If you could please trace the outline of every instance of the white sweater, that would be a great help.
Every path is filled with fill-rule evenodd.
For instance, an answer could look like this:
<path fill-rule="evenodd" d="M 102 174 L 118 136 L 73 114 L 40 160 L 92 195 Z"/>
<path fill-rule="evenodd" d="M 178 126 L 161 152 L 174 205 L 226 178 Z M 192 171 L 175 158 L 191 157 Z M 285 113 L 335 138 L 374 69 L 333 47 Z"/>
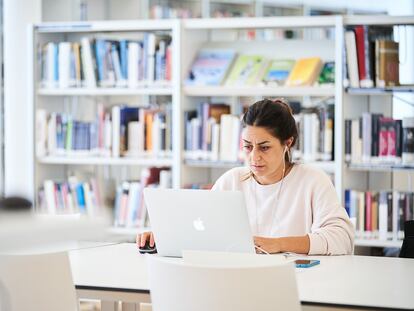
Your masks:
<path fill-rule="evenodd" d="M 354 230 L 345 209 L 341 206 L 333 185 L 327 174 L 320 170 L 304 164 L 295 164 L 289 173 L 283 180 L 271 185 L 261 185 L 253 178 L 244 179 L 250 168 L 240 167 L 229 170 L 218 179 L 213 187 L 213 190 L 238 190 L 244 193 L 250 224 L 254 235 L 276 237 L 298 236 L 309 235 L 310 245 L 309 255 L 334 255 L 349 254 L 353 253 Z"/>

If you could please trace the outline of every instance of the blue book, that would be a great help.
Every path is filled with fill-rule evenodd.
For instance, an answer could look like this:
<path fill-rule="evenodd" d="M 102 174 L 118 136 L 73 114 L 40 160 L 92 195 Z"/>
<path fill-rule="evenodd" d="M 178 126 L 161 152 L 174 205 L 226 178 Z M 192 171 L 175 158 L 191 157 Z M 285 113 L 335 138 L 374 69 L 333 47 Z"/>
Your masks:
<path fill-rule="evenodd" d="M 56 83 L 56 85 L 59 81 L 59 63 L 58 58 L 59 60 L 59 55 L 58 45 L 56 44 L 54 44 L 54 55 L 53 59 L 54 63 L 54 80 Z"/>
<path fill-rule="evenodd" d="M 95 54 L 97 66 L 98 77 L 98 81 L 103 82 L 105 79 L 104 61 L 105 57 L 106 49 L 106 44 L 105 40 L 99 39 L 97 39 L 95 43 Z"/>
<path fill-rule="evenodd" d="M 79 182 L 76 186 L 76 190 L 77 204 L 78 207 L 80 212 L 83 213 L 86 211 L 85 206 L 85 201 L 83 185 L 80 183 Z"/>
<path fill-rule="evenodd" d="M 351 216 L 350 212 L 351 196 L 351 191 L 347 189 L 345 191 L 345 209 L 349 217 L 350 216 Z"/>
<path fill-rule="evenodd" d="M 120 56 L 121 72 L 122 76 L 126 81 L 128 78 L 128 41 L 126 40 L 121 40 L 120 43 Z"/>
<path fill-rule="evenodd" d="M 223 81 L 236 55 L 235 51 L 231 50 L 219 50 L 201 49 L 193 63 L 187 79 L 186 80 L 186 85 L 208 85 L 212 86 L 216 85 L 220 85 Z"/>

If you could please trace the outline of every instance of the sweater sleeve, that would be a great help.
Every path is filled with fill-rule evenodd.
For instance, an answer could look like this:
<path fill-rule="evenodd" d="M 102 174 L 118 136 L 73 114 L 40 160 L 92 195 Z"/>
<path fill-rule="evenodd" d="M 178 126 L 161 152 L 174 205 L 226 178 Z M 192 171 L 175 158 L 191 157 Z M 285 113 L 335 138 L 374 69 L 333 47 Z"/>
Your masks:
<path fill-rule="evenodd" d="M 352 254 L 354 243 L 354 228 L 345 210 L 339 202 L 335 189 L 327 175 L 315 176 L 318 180 L 313 190 L 312 197 L 312 213 L 313 221 L 311 231 L 308 235 L 310 240 L 310 246 L 309 255 L 335 255 Z"/>

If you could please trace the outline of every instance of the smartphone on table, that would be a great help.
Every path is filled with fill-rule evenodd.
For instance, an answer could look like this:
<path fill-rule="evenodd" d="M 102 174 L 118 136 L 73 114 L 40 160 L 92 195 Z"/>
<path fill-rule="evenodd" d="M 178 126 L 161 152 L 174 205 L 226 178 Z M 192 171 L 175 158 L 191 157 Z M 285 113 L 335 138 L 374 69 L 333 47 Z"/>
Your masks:
<path fill-rule="evenodd" d="M 299 260 L 295 260 L 295 264 L 297 268 L 307 268 L 320 264 L 320 260 L 302 259 L 297 259 Z"/>

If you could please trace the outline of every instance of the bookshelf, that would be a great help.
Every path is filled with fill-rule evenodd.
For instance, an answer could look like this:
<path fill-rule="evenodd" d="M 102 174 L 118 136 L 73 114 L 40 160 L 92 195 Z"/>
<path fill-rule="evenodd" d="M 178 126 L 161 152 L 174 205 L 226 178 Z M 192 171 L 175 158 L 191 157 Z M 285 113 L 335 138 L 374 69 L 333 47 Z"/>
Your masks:
<path fill-rule="evenodd" d="M 400 155 L 392 153 L 388 144 L 388 155 L 383 155 L 387 149 L 383 149 L 389 141 L 389 137 L 395 137 L 382 134 L 399 128 L 398 121 L 402 117 L 395 117 L 395 99 L 410 97 L 413 90 L 412 80 L 407 83 L 395 86 L 378 87 L 374 78 L 374 85 L 366 88 L 360 87 L 345 87 L 343 96 L 344 118 L 343 126 L 345 126 L 345 120 L 355 120 L 362 117 L 362 158 L 354 157 L 354 153 L 345 163 L 343 173 L 343 179 L 344 189 L 352 189 L 348 199 L 353 203 L 356 196 L 361 195 L 359 199 L 365 203 L 365 215 L 357 215 L 357 237 L 355 241 L 355 246 L 370 247 L 401 247 L 402 229 L 402 223 L 405 217 L 412 217 L 412 206 L 411 197 L 414 162 L 402 163 Z M 346 16 L 344 20 L 344 32 L 361 25 L 369 29 L 379 26 L 384 27 L 388 26 L 392 33 L 392 39 L 386 40 L 405 40 L 396 36 L 396 26 L 410 26 L 414 25 L 413 17 L 371 16 Z M 395 142 L 403 143 L 402 137 L 396 131 Z M 352 138 L 350 147 L 354 150 L 360 148 L 354 143 L 356 139 Z M 368 142 L 368 150 L 370 154 L 366 157 L 367 137 L 371 140 L 371 146 Z M 378 213 L 378 223 L 374 224 L 374 217 L 372 213 Z M 369 136 L 365 132 L 368 121 L 370 119 Z M 407 113 L 404 117 L 413 117 L 413 111 Z M 403 61 L 399 66 L 400 71 L 405 69 Z M 359 223 L 360 219 L 365 219 L 365 227 Z M 378 62 L 373 65 L 377 69 L 381 66 Z M 366 219 L 373 216 L 372 223 Z M 351 135 L 356 128 L 351 126 Z M 379 115 L 389 117 L 388 121 Z M 396 152 L 402 148 L 396 145 Z M 377 143 L 379 147 L 379 151 L 374 147 Z M 343 141 L 347 144 L 346 135 Z M 379 57 L 375 53 L 373 57 Z M 344 133 L 348 130 L 344 128 Z M 354 189 L 357 193 L 352 193 Z M 347 200 L 345 195 L 345 205 Z"/>
<path fill-rule="evenodd" d="M 359 117 L 365 111 L 380 112 L 391 116 L 393 112 L 393 98 L 395 94 L 411 94 L 414 89 L 413 85 L 381 88 L 347 88 L 342 85 L 344 40 L 344 28 L 353 25 L 389 25 L 414 24 L 414 19 L 403 17 L 344 17 L 338 16 L 296 17 L 267 17 L 204 19 L 92 22 L 88 23 L 47 23 L 32 26 L 33 100 L 30 104 L 35 118 L 36 110 L 40 108 L 51 112 L 62 113 L 80 110 L 87 115 L 95 114 L 99 103 L 106 109 L 125 102 L 140 107 L 168 98 L 172 108 L 172 153 L 161 155 L 148 153 L 133 157 L 117 157 L 71 154 L 63 156 L 51 155 L 38 156 L 33 151 L 34 183 L 35 194 L 45 179 L 62 179 L 81 169 L 85 169 L 101 178 L 109 173 L 117 175 L 117 183 L 129 178 L 129 173 L 139 177 L 140 168 L 151 166 L 172 168 L 172 186 L 176 188 L 195 183 L 207 184 L 212 182 L 227 169 L 241 165 L 242 161 L 200 160 L 186 157 L 184 117 L 186 111 L 194 109 L 202 102 L 227 103 L 233 113 L 239 114 L 241 105 L 248 105 L 263 97 L 283 97 L 309 103 L 316 102 L 329 98 L 333 99 L 335 126 L 334 161 L 298 160 L 317 166 L 332 175 L 339 196 L 345 204 L 345 189 L 371 190 L 376 189 L 397 189 L 406 178 L 400 174 L 411 174 L 414 165 L 345 162 L 345 119 Z M 83 37 L 133 38 L 139 32 L 169 32 L 173 43 L 173 75 L 169 84 L 156 84 L 139 87 L 94 87 L 46 88 L 40 84 L 38 51 L 36 46 L 52 41 L 78 41 Z M 190 86 L 185 83 L 189 70 L 198 51 L 203 48 L 224 49 L 230 47 L 240 54 L 260 54 L 271 59 L 277 52 L 277 58 L 298 58 L 317 55 L 324 61 L 335 61 L 335 81 L 333 85 L 299 87 L 250 86 Z M 280 37 L 269 40 L 259 35 L 250 40 L 238 35 L 241 31 L 286 30 L 297 30 L 303 35 L 290 39 Z M 356 240 L 357 246 L 388 247 L 399 247 L 401 241 L 397 239 L 380 240 L 372 237 L 361 237 Z M 315 30 L 319 34 L 326 30 L 335 35 L 309 39 L 309 30 Z M 33 139 L 38 135 L 35 128 Z M 300 32 L 306 28 L 307 34 Z M 343 138 L 338 143 L 338 136 Z"/>
<path fill-rule="evenodd" d="M 180 24 L 174 20 L 152 21 L 75 22 L 45 23 L 31 26 L 33 78 L 31 87 L 33 94 L 30 104 L 34 120 L 33 139 L 36 143 L 33 152 L 34 188 L 36 208 L 42 208 L 42 200 L 48 204 L 48 191 L 55 191 L 57 205 L 47 211 L 53 213 L 66 213 L 74 198 L 64 195 L 69 190 L 77 195 L 76 207 L 91 215 L 87 201 L 99 201 L 100 207 L 94 202 L 94 212 L 103 207 L 113 207 L 116 188 L 126 180 L 135 180 L 143 177 L 146 168 L 157 167 L 171 170 L 171 186 L 179 188 L 181 163 L 180 157 L 181 141 L 180 129 L 175 125 L 180 124 L 180 85 L 179 81 L 180 71 L 178 56 L 180 52 L 179 38 Z M 58 45 L 62 42 L 69 42 L 71 46 L 71 62 L 76 62 L 76 44 L 86 39 L 89 43 L 104 39 L 112 54 L 116 50 L 121 60 L 119 45 L 123 41 L 136 43 L 141 47 L 141 57 L 154 58 L 154 77 L 144 75 L 152 70 L 142 70 L 144 76 L 136 83 L 126 81 L 122 84 L 117 84 L 127 77 L 116 74 L 115 54 L 112 55 L 112 67 L 100 67 L 96 45 L 86 48 L 81 46 L 79 58 L 81 63 L 82 83 L 73 83 L 69 86 L 61 86 L 60 75 L 53 85 L 45 83 L 44 71 L 46 60 L 43 47 L 51 42 Z M 171 151 L 167 145 L 160 147 L 163 142 L 152 139 L 152 147 L 145 145 L 145 150 L 140 149 L 134 153 L 124 154 L 114 146 L 117 131 L 113 124 L 117 109 L 121 115 L 124 109 L 132 109 L 133 113 L 144 110 L 143 116 L 152 115 L 154 123 L 157 114 L 158 122 L 163 115 L 169 120 L 159 124 L 164 129 L 163 140 L 167 134 L 170 141 Z M 165 39 L 165 50 L 169 49 L 171 60 L 167 69 L 166 55 L 157 63 L 156 54 L 150 54 L 151 36 L 157 45 L 155 53 L 160 50 L 158 44 Z M 90 86 L 86 81 L 87 60 L 84 54 L 86 49 L 91 51 L 93 61 L 94 85 Z M 63 134 L 63 147 L 51 150 L 51 141 L 40 140 L 42 148 L 39 148 L 39 136 L 54 137 L 59 138 L 61 127 Z M 99 72 L 102 68 L 115 73 L 115 80 L 105 86 Z M 61 73 L 64 68 L 61 59 L 57 57 L 52 63 L 56 70 Z M 55 131 L 49 132 L 52 115 L 57 119 Z M 84 196 L 82 210 L 78 192 L 79 185 Z M 76 131 L 86 124 L 87 129 L 78 136 Z M 92 129 L 97 123 L 98 137 L 93 136 Z M 39 124 L 39 115 L 44 117 L 46 124 Z M 92 149 L 92 141 L 96 141 L 100 144 Z M 156 133 L 156 126 L 151 126 L 152 132 Z M 166 69 L 170 71 L 170 76 L 166 78 Z M 76 144 L 86 138 L 87 143 Z M 103 195 L 98 200 L 95 196 L 99 193 Z M 103 147 L 106 136 L 109 143 Z M 78 68 L 71 63 L 69 68 Z M 124 233 L 136 232 L 132 229 Z M 64 211 L 60 210 L 60 205 L 64 207 Z M 158 63 L 160 69 L 155 69 Z M 69 133 L 69 123 L 72 127 Z M 71 140 L 69 134 L 73 134 Z"/>

